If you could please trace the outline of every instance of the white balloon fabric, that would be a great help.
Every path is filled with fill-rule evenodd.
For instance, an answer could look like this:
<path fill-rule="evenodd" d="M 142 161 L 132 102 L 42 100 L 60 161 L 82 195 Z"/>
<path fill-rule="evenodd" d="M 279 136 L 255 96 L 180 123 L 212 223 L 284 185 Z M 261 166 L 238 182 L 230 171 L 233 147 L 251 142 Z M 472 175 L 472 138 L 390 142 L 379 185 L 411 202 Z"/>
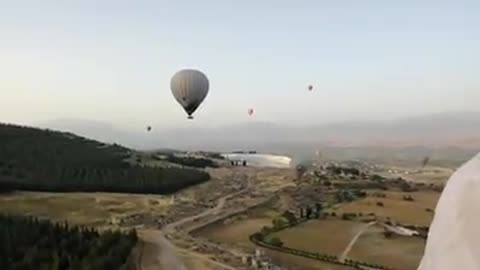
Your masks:
<path fill-rule="evenodd" d="M 476 270 L 480 269 L 480 153 L 479 153 L 455 172 L 450 178 L 437 204 L 433 221 L 431 225 L 424 255 L 418 270 Z"/>
<path fill-rule="evenodd" d="M 177 101 L 184 109 L 188 115 L 190 120 L 193 118 L 192 115 L 203 101 L 208 94 L 209 86 L 209 82 L 207 77 L 201 72 L 197 70 L 189 69 L 185 69 L 176 73 L 172 78 L 170 83 L 171 89 L 173 95 Z"/>

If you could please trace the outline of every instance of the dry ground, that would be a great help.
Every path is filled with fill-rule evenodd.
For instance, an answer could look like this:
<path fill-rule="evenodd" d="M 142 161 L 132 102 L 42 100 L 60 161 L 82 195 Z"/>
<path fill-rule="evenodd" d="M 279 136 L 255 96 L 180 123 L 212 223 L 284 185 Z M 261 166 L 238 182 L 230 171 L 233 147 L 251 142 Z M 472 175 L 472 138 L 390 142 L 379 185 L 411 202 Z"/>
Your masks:
<path fill-rule="evenodd" d="M 335 255 L 339 256 L 348 245 L 350 241 L 365 224 L 349 221 L 333 220 L 327 221 L 313 220 L 299 226 L 276 233 L 275 236 L 279 237 L 284 243 L 288 247 Z M 296 269 L 315 270 L 346 270 L 351 268 L 321 262 L 309 259 L 277 252 L 267 252 L 274 260 L 284 265 L 292 267 L 299 267 Z"/>
<path fill-rule="evenodd" d="M 136 213 L 142 213 L 153 212 L 157 214 L 163 213 L 172 202 L 171 197 L 167 196 L 153 195 L 139 195 L 107 193 L 58 193 L 36 192 L 15 192 L 0 195 L 0 212 L 5 213 L 27 215 L 31 215 L 48 218 L 55 221 L 60 221 L 67 220 L 73 224 L 94 226 L 99 227 L 105 227 L 112 223 L 117 222 L 120 217 Z"/>
<path fill-rule="evenodd" d="M 272 217 L 276 215 L 277 213 L 267 210 L 261 210 L 265 212 L 259 212 L 247 219 L 241 220 L 231 224 L 220 224 L 210 226 L 196 233 L 199 236 L 207 238 L 211 240 L 234 245 L 248 249 L 253 250 L 257 247 L 249 241 L 249 236 L 255 232 L 257 232 L 265 225 L 271 226 Z M 274 251 L 266 250 L 267 255 L 277 264 L 286 266 L 290 269 L 313 270 L 347 270 L 348 268 L 320 262 L 315 260 L 300 257 Z M 304 239 L 311 239 L 311 235 L 301 238 L 297 237 L 298 243 L 306 240 Z M 312 233 L 310 231 L 306 233 Z M 346 239 L 347 243 L 349 239 Z"/>
<path fill-rule="evenodd" d="M 248 218 L 237 220 L 231 223 L 221 223 L 208 226 L 196 232 L 195 235 L 206 238 L 213 241 L 235 245 L 236 246 L 253 250 L 255 249 L 255 245 L 249 241 L 249 236 L 261 230 L 263 226 L 271 226 L 273 218 L 278 215 L 278 212 L 263 208 L 261 209 L 257 209 L 253 211 Z"/>
<path fill-rule="evenodd" d="M 353 213 L 374 213 L 378 216 L 383 217 L 389 217 L 398 222 L 409 224 L 424 225 L 430 225 L 434 213 L 425 211 L 427 208 L 434 209 L 441 193 L 424 191 L 410 193 L 398 192 L 380 192 L 388 196 L 384 198 L 369 197 L 353 202 L 340 205 L 337 209 L 338 213 L 348 212 Z M 413 202 L 402 200 L 405 195 L 411 196 L 414 200 Z M 381 202 L 385 205 L 383 207 L 377 206 L 377 202 Z"/>
<path fill-rule="evenodd" d="M 382 227 L 372 226 L 360 237 L 346 257 L 363 261 L 394 267 L 401 270 L 413 270 L 417 267 L 422 256 L 425 245 L 422 239 L 410 237 L 395 237 L 391 239 L 387 239 L 382 235 L 383 231 Z M 296 227 L 274 234 L 279 237 L 284 243 L 288 247 L 341 256 L 340 255 L 348 245 L 350 241 L 365 224 L 351 221 L 331 220 L 313 220 Z M 281 261 L 286 265 L 300 262 L 295 262 L 295 256 L 278 255 L 277 259 Z M 316 262 L 310 262 L 305 261 L 301 269 L 329 269 L 327 268 L 317 268 Z M 330 265 L 331 269 L 343 269 L 338 266 Z"/>
<path fill-rule="evenodd" d="M 196 257 L 189 254 L 183 253 L 178 251 L 171 247 L 162 247 L 158 242 L 158 234 L 161 232 L 154 230 L 140 230 L 138 233 L 141 240 L 145 243 L 143 247 L 142 254 L 142 270 L 171 270 L 163 264 L 161 255 L 163 250 L 171 255 L 168 261 L 171 263 L 178 263 L 179 270 L 183 266 L 188 269 L 209 270 L 214 269 L 207 260 L 200 257 Z M 172 250 L 165 251 L 161 248 L 169 248 Z"/>
<path fill-rule="evenodd" d="M 340 255 L 347 246 L 350 241 L 365 224 L 351 221 L 335 220 L 312 220 L 307 222 L 286 230 L 273 234 L 282 240 L 285 246 L 292 248 L 306 250 L 313 252 L 326 253 L 334 255 Z"/>
<path fill-rule="evenodd" d="M 280 252 L 267 250 L 266 253 L 276 264 L 285 266 L 292 270 L 351 270 L 351 268 L 343 266 L 326 263 L 319 261 Z"/>
<path fill-rule="evenodd" d="M 294 177 L 294 171 L 291 169 L 266 168 L 265 168 L 257 169 L 256 180 L 256 189 L 261 190 L 267 192 L 272 192 L 278 190 L 278 187 L 282 186 L 291 185 L 295 185 L 293 181 Z"/>
<path fill-rule="evenodd" d="M 418 167 L 408 167 L 394 166 L 390 166 L 385 168 L 381 174 L 389 178 L 396 178 L 401 177 L 410 181 L 416 182 L 420 182 L 436 184 L 442 184 L 447 181 L 454 170 L 450 168 L 432 166 L 428 166 L 424 168 Z M 397 173 L 389 173 L 388 170 L 397 171 Z"/>
<path fill-rule="evenodd" d="M 424 253 L 425 244 L 424 240 L 418 238 L 397 236 L 387 240 L 383 235 L 383 229 L 379 227 L 370 227 L 366 232 L 362 234 L 348 255 L 349 258 L 385 265 L 401 270 L 416 270 Z"/>
<path fill-rule="evenodd" d="M 200 254 L 194 254 L 177 250 L 172 246 L 163 242 L 158 235 L 161 232 L 154 230 L 139 230 L 139 236 L 144 244 L 142 251 L 142 261 L 141 270 L 181 270 L 185 269 L 206 270 L 213 270 L 218 268 L 218 266 L 209 261 L 208 256 Z"/>

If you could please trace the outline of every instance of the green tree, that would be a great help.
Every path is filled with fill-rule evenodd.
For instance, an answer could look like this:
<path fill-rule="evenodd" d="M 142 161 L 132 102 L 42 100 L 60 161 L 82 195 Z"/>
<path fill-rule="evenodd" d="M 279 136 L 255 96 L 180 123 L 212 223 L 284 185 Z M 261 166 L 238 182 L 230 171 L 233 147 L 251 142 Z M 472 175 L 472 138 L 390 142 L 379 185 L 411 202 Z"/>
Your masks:
<path fill-rule="evenodd" d="M 283 245 L 283 242 L 277 237 L 272 237 L 267 239 L 267 243 L 273 246 L 280 247 L 284 246 Z"/>
<path fill-rule="evenodd" d="M 290 211 L 287 210 L 281 215 L 288 220 L 289 224 L 295 224 L 297 223 L 297 219 L 295 215 L 295 214 Z"/>
<path fill-rule="evenodd" d="M 276 217 L 272 220 L 273 228 L 276 230 L 283 228 L 289 225 L 289 222 L 286 218 L 282 216 L 277 216 L 279 217 Z"/>

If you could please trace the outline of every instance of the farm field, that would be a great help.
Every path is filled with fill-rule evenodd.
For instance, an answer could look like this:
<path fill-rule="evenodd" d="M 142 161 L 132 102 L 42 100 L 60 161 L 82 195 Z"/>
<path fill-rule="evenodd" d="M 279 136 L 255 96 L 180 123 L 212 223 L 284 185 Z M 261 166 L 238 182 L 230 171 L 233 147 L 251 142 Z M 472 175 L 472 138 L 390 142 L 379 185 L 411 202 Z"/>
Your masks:
<path fill-rule="evenodd" d="M 429 184 L 444 184 L 448 179 L 454 170 L 452 168 L 428 166 L 424 168 L 416 167 L 390 166 L 381 174 L 389 178 L 396 178 L 401 177 L 414 182 L 423 182 Z"/>
<path fill-rule="evenodd" d="M 264 208 L 260 209 L 255 209 L 248 218 L 237 220 L 230 223 L 221 223 L 213 224 L 194 232 L 194 235 L 206 238 L 212 241 L 230 244 L 243 248 L 254 250 L 255 246 L 249 239 L 250 235 L 261 230 L 265 226 L 271 226 L 272 222 L 272 218 L 276 216 L 277 212 Z"/>
<path fill-rule="evenodd" d="M 209 226 L 196 232 L 195 235 L 206 238 L 213 241 L 231 244 L 240 247 L 252 250 L 256 248 L 254 244 L 249 241 L 249 236 L 254 233 L 260 231 L 263 226 L 271 226 L 272 222 L 272 218 L 279 213 L 266 209 L 258 209 L 249 218 L 236 221 L 230 224 L 218 224 Z M 316 270 L 348 270 L 347 267 L 330 264 L 310 259 L 270 250 L 265 250 L 266 254 L 276 263 L 282 265 L 290 267 L 289 269 Z M 343 227 L 356 226 L 355 222 L 343 221 L 334 221 L 334 225 L 329 222 L 323 226 L 330 227 L 335 227 L 340 223 L 345 225 Z M 311 221 L 303 225 L 306 225 L 314 230 L 316 225 L 309 225 L 309 223 L 316 223 L 320 221 Z M 339 246 L 337 250 L 341 250 L 348 244 L 349 238 L 345 236 L 345 246 Z M 286 231 L 280 233 L 283 241 L 283 233 L 290 234 Z M 336 236 L 331 236 L 331 240 L 339 238 Z M 313 231 L 309 230 L 306 234 L 307 236 Z M 357 224 L 361 227 L 363 224 Z M 294 228 L 290 230 L 296 230 Z"/>
<path fill-rule="evenodd" d="M 278 237 L 283 241 L 284 245 L 290 248 L 306 250 L 313 252 L 325 253 L 333 255 L 340 255 L 347 246 L 350 241 L 365 224 L 358 222 L 338 220 L 312 220 L 291 228 L 273 234 L 273 236 Z"/>
<path fill-rule="evenodd" d="M 271 225 L 271 219 L 267 218 L 253 218 L 251 219 L 239 221 L 233 224 L 226 225 L 220 224 L 216 225 L 212 225 L 196 232 L 195 235 L 203 237 L 208 239 L 212 241 L 230 244 L 233 244 L 239 247 L 252 249 L 256 248 L 254 244 L 249 241 L 249 236 L 256 232 L 260 231 L 263 226 L 267 226 Z"/>
<path fill-rule="evenodd" d="M 274 263 L 288 267 L 288 269 L 297 270 L 351 270 L 351 268 L 339 265 L 330 264 L 315 260 L 284 253 L 275 251 L 267 250 L 266 253 L 273 261 Z"/>
<path fill-rule="evenodd" d="M 423 255 L 425 244 L 424 240 L 419 238 L 398 236 L 388 239 L 384 237 L 382 228 L 374 226 L 367 229 L 359 238 L 348 255 L 347 257 L 357 260 L 389 266 L 399 270 L 416 270 Z"/>
<path fill-rule="evenodd" d="M 433 192 L 413 192 L 409 193 L 399 192 L 380 192 L 386 195 L 386 198 L 379 198 L 370 196 L 366 198 L 356 201 L 340 205 L 336 210 L 339 213 L 374 213 L 380 217 L 389 217 L 396 221 L 407 224 L 412 224 L 426 226 L 430 225 L 433 216 L 433 212 L 430 212 L 425 209 L 434 209 L 441 193 Z M 402 196 L 411 196 L 415 201 L 405 201 Z M 384 206 L 377 206 L 377 202 L 382 202 Z"/>
<path fill-rule="evenodd" d="M 400 270 L 415 270 L 421 259 L 425 245 L 425 241 L 419 238 L 396 236 L 390 239 L 386 239 L 383 234 L 383 228 L 376 226 L 372 226 L 367 229 L 361 235 L 352 247 L 351 251 L 347 254 L 347 258 L 377 264 L 393 267 Z M 324 253 L 340 256 L 357 233 L 365 227 L 365 224 L 351 221 L 335 220 L 313 220 L 296 227 L 279 232 L 273 235 L 279 237 L 287 247 L 315 252 Z M 315 263 L 311 261 L 309 269 L 324 269 L 322 268 L 317 268 Z M 278 260 L 287 260 L 284 264 L 289 264 L 287 259 L 279 255 Z M 329 265 L 329 267 L 340 267 L 342 266 Z"/>

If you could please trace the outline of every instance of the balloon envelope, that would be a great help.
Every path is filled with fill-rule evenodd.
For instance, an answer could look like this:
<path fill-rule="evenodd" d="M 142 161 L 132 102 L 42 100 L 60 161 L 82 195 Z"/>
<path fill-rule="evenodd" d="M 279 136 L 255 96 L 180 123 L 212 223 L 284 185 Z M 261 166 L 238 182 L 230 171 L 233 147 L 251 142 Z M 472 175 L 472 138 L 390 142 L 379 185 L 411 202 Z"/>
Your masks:
<path fill-rule="evenodd" d="M 253 109 L 249 109 L 248 112 L 249 115 L 253 115 L 254 111 Z"/>
<path fill-rule="evenodd" d="M 309 85 L 308 88 L 309 91 L 312 91 L 313 90 L 313 86 L 311 85 Z"/>
<path fill-rule="evenodd" d="M 171 89 L 173 95 L 177 101 L 183 108 L 188 115 L 191 120 L 192 115 L 203 101 L 207 95 L 209 90 L 209 83 L 208 79 L 205 74 L 197 70 L 191 69 L 185 69 L 177 72 L 171 79 L 170 85 Z"/>

